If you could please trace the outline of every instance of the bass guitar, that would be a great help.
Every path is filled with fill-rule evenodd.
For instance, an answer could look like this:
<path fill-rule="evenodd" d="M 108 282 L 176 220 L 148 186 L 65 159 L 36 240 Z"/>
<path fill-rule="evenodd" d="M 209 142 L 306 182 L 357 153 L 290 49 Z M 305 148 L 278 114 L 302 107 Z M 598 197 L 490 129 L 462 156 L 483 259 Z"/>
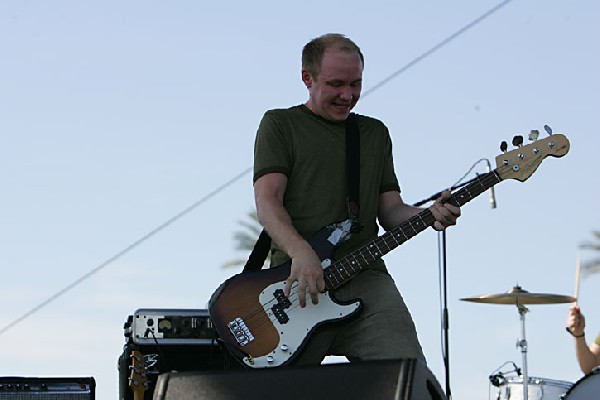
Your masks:
<path fill-rule="evenodd" d="M 319 326 L 349 318 L 357 314 L 361 308 L 361 300 L 357 299 L 348 303 L 342 303 L 336 300 L 331 292 L 353 278 L 371 263 L 423 231 L 434 223 L 435 219 L 430 210 L 425 209 L 403 223 L 338 260 L 332 259 L 336 246 L 350 237 L 352 221 L 348 220 L 327 225 L 308 241 L 322 261 L 327 292 L 319 294 L 319 301 L 316 305 L 308 300 L 305 308 L 300 308 L 297 293 L 297 282 L 293 285 L 289 298 L 284 295 L 285 282 L 290 273 L 291 262 L 267 269 L 237 274 L 226 281 L 215 291 L 209 302 L 209 312 L 211 320 L 221 342 L 238 361 L 251 368 L 264 368 L 281 366 L 290 363 L 300 352 L 311 335 Z M 517 149 L 507 152 L 506 141 L 501 144 L 502 154 L 496 157 L 496 169 L 478 176 L 451 196 L 450 202 L 458 206 L 463 205 L 503 180 L 514 179 L 523 182 L 531 176 L 547 156 L 562 157 L 568 152 L 570 144 L 563 134 L 552 134 L 547 126 L 549 137 L 537 140 L 536 130 L 530 134 L 531 144 L 522 145 L 523 138 L 519 136 L 512 140 Z"/>

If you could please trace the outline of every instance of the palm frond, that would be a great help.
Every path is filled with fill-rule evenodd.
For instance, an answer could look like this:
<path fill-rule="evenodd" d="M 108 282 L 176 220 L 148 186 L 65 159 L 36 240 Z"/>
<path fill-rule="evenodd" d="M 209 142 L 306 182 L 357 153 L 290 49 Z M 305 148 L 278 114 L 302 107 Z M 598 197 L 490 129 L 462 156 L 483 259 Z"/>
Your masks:
<path fill-rule="evenodd" d="M 592 232 L 596 240 L 596 242 L 585 242 L 580 245 L 580 248 L 589 250 L 600 251 L 600 231 L 596 231 Z"/>
<path fill-rule="evenodd" d="M 594 260 L 589 260 L 584 262 L 581 264 L 581 268 L 582 276 L 584 277 L 588 277 L 593 274 L 600 273 L 600 259 L 592 259 Z"/>
<path fill-rule="evenodd" d="M 246 229 L 234 233 L 233 237 L 236 243 L 235 248 L 237 250 L 245 252 L 248 258 L 262 230 L 263 229 L 258 220 L 257 211 L 252 211 L 248 213 L 249 221 L 238 221 L 241 226 Z M 228 268 L 242 266 L 247 262 L 247 258 L 240 258 L 227 261 L 222 265 L 222 268 Z M 268 267 L 270 263 L 270 253 L 265 261 L 264 267 Z"/>
<path fill-rule="evenodd" d="M 226 262 L 222 264 L 222 268 L 228 268 L 239 267 L 244 266 L 247 260 L 241 259 L 234 259 L 232 260 L 226 261 Z"/>

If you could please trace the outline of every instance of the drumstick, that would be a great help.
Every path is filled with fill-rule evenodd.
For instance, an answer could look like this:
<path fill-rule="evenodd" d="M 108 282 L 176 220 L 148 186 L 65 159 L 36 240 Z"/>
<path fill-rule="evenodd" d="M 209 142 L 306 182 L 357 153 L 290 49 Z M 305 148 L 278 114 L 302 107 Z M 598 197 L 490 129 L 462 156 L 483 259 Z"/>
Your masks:
<path fill-rule="evenodd" d="M 579 294 L 580 278 L 580 268 L 581 270 L 580 263 L 580 255 L 578 251 L 577 253 L 576 264 L 575 293 L 575 305 L 578 305 Z"/>

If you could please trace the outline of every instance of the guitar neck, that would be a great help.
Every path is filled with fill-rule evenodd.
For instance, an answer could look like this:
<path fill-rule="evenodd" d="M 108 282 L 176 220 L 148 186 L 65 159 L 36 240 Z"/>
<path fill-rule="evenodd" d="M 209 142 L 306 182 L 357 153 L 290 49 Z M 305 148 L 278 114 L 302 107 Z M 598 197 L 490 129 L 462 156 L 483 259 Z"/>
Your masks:
<path fill-rule="evenodd" d="M 425 209 L 396 227 L 359 248 L 332 264 L 324 270 L 324 275 L 327 289 L 336 289 L 351 279 L 373 262 L 434 224 L 435 218 L 429 209 Z M 469 202 L 502 180 L 495 170 L 485 174 L 479 175 L 470 183 L 451 195 L 450 203 L 459 207 Z"/>
<path fill-rule="evenodd" d="M 144 400 L 145 394 L 145 389 L 142 387 L 137 387 L 134 389 L 132 389 L 133 395 L 133 400 Z"/>

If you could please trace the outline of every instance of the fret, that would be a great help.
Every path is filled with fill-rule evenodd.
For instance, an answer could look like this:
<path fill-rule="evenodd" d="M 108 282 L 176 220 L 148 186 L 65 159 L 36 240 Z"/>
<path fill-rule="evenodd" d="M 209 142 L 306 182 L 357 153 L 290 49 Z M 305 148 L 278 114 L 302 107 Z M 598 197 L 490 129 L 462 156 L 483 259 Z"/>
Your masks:
<path fill-rule="evenodd" d="M 468 187 L 466 187 L 462 190 L 465 192 L 469 199 L 473 199 L 475 196 L 471 194 Z"/>
<path fill-rule="evenodd" d="M 324 271 L 325 279 L 327 288 L 333 288 L 337 287 L 341 284 L 333 274 L 333 268 L 329 268 Z"/>
<path fill-rule="evenodd" d="M 363 258 L 361 259 L 365 262 L 359 262 L 360 264 L 365 266 L 369 264 L 370 262 L 363 254 L 360 250 L 359 253 L 359 255 Z"/>
<path fill-rule="evenodd" d="M 409 240 L 409 236 L 406 234 L 402 228 L 402 224 L 396 228 L 393 232 L 396 231 L 394 232 L 398 233 L 397 238 L 396 235 L 394 237 L 397 241 L 398 246 L 399 245 L 408 240 Z M 403 240 L 401 236 L 401 234 L 404 238 Z"/>
<path fill-rule="evenodd" d="M 340 269 L 339 267 L 340 277 L 343 279 L 350 277 L 351 275 L 347 268 L 346 267 L 343 263 L 340 263 Z"/>
<path fill-rule="evenodd" d="M 413 231 L 410 236 L 411 237 L 415 236 L 419 231 L 415 229 L 412 223 L 411 222 L 412 218 L 407 221 L 406 222 L 406 223 L 412 230 Z"/>
<path fill-rule="evenodd" d="M 485 185 L 483 181 L 485 179 L 480 179 L 480 176 L 478 176 L 476 181 L 480 184 L 481 188 L 480 194 L 481 193 L 482 193 L 489 188 L 487 185 Z"/>
<path fill-rule="evenodd" d="M 465 192 L 464 194 L 462 190 L 457 193 L 459 200 L 461 201 L 454 201 L 458 204 L 457 205 L 461 206 L 465 204 L 472 199 L 470 198 L 466 200 L 465 199 Z M 455 199 L 457 198 L 455 197 L 454 197 Z"/>
<path fill-rule="evenodd" d="M 337 283 L 333 279 L 330 271 L 328 270 L 330 269 L 326 269 L 324 272 L 324 277 L 325 283 L 327 288 L 331 288 L 336 287 Z"/>
<path fill-rule="evenodd" d="M 392 247 L 391 249 L 386 240 L 386 238 L 378 238 L 377 241 L 378 242 L 381 244 L 377 246 L 380 250 L 383 256 L 384 255 L 386 254 L 393 249 Z M 381 245 L 385 245 L 385 249 L 381 250 Z M 393 240 L 393 237 L 392 238 Z"/>
<path fill-rule="evenodd" d="M 381 251 L 377 245 L 376 242 L 374 242 L 368 247 L 371 249 L 375 248 L 375 252 L 374 252 L 370 250 L 371 254 L 373 254 L 374 257 L 377 258 L 383 255 Z"/>

